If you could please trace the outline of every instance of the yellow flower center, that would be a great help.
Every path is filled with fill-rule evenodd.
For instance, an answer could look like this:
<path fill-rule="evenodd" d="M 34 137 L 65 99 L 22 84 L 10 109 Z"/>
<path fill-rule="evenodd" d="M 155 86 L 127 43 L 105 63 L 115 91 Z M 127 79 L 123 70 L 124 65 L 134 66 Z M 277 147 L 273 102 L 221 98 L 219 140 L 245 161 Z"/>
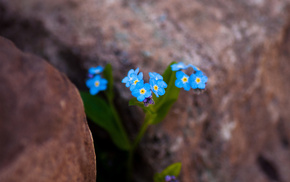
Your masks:
<path fill-rule="evenodd" d="M 95 85 L 97 88 L 100 84 L 100 82 L 98 81 L 97 82 L 96 80 Z"/>
<path fill-rule="evenodd" d="M 200 78 L 196 78 L 195 82 L 196 80 L 196 83 L 200 83 L 201 81 L 201 79 Z"/>
<path fill-rule="evenodd" d="M 146 90 L 145 89 L 141 89 L 140 92 L 140 94 L 145 94 Z"/>
<path fill-rule="evenodd" d="M 201 70 L 197 67 L 196 66 L 197 70 Z"/>
<path fill-rule="evenodd" d="M 135 86 L 139 81 L 140 80 L 135 80 L 134 83 Z"/>
<path fill-rule="evenodd" d="M 184 83 L 188 81 L 188 78 L 187 77 L 183 77 L 182 80 Z"/>
<path fill-rule="evenodd" d="M 156 90 L 158 90 L 158 86 L 156 84 L 154 87 L 154 90 L 158 91 Z"/>

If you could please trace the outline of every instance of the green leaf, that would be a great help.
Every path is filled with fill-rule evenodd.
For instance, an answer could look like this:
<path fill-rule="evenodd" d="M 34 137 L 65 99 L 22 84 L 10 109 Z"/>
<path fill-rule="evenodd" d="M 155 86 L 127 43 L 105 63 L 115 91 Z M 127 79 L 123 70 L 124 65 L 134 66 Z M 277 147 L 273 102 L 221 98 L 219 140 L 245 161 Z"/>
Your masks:
<path fill-rule="evenodd" d="M 131 146 L 129 141 L 123 128 L 119 125 L 117 120 L 116 120 L 114 111 L 113 111 L 111 106 L 104 100 L 98 96 L 93 96 L 88 93 L 84 92 L 80 92 L 84 105 L 86 114 L 88 118 L 89 118 L 98 125 L 107 131 L 110 135 L 114 143 L 121 149 L 125 150 L 129 150 Z"/>
<path fill-rule="evenodd" d="M 163 74 L 163 80 L 167 83 L 168 87 L 166 89 L 166 94 L 157 98 L 154 94 L 153 96 L 154 102 L 155 100 L 155 105 L 153 105 L 152 109 L 156 114 L 156 119 L 155 117 L 152 121 L 152 124 L 156 124 L 162 121 L 166 116 L 172 106 L 176 101 L 178 98 L 180 90 L 180 88 L 177 88 L 175 85 L 176 76 L 175 75 L 176 72 L 171 70 L 171 65 L 176 63 L 177 62 L 172 62 L 167 68 Z"/>
<path fill-rule="evenodd" d="M 110 103 L 112 103 L 114 98 L 113 83 L 112 67 L 110 64 L 107 64 L 103 72 L 104 78 L 107 79 L 108 82 L 106 91 L 105 92 L 106 95 Z"/>
<path fill-rule="evenodd" d="M 174 103 L 177 101 L 175 100 L 170 100 L 166 102 L 165 102 L 162 107 L 160 107 L 155 115 L 154 116 L 156 117 L 153 117 L 150 124 L 156 124 L 160 122 L 164 119 Z"/>
<path fill-rule="evenodd" d="M 168 175 L 178 177 L 180 173 L 181 169 L 181 163 L 179 162 L 180 163 L 175 163 L 169 166 L 164 170 L 160 173 L 156 173 L 154 176 L 154 182 L 163 182 L 165 181 L 165 177 Z"/>

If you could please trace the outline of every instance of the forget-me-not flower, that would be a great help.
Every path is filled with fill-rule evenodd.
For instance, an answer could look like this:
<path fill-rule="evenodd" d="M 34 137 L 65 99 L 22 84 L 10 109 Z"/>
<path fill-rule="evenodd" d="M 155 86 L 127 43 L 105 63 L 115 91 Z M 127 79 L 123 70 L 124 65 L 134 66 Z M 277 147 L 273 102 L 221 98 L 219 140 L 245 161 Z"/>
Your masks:
<path fill-rule="evenodd" d="M 95 95 L 100 91 L 106 90 L 108 81 L 105 79 L 101 78 L 101 76 L 100 75 L 96 75 L 96 76 L 87 80 L 86 82 L 87 88 L 88 86 L 90 90 L 90 94 L 92 95 Z"/>
<path fill-rule="evenodd" d="M 96 66 L 98 67 L 93 67 L 89 68 L 88 72 L 90 72 L 88 73 L 93 75 L 96 74 L 100 74 L 103 70 L 104 68 L 101 66 Z"/>
<path fill-rule="evenodd" d="M 150 81 L 149 81 L 151 89 L 156 96 L 157 97 L 159 97 L 159 95 L 161 96 L 165 94 L 165 89 L 163 89 L 167 87 L 167 85 L 164 81 L 160 79 L 161 80 L 150 79 Z"/>
<path fill-rule="evenodd" d="M 171 66 L 171 70 L 174 71 L 178 71 L 182 69 L 187 69 L 187 67 L 183 62 L 179 62 L 179 63 L 172 64 Z"/>
<path fill-rule="evenodd" d="M 135 76 L 138 77 L 137 75 L 139 71 L 139 69 L 138 67 L 135 71 L 134 69 L 129 70 L 128 74 L 127 75 L 122 81 L 122 83 L 125 83 L 126 85 L 126 87 L 130 87 L 133 81 L 133 79 Z M 142 76 L 143 78 L 143 73 Z"/>
<path fill-rule="evenodd" d="M 165 81 L 163 81 L 163 77 L 159 74 L 155 72 L 149 72 L 150 79 L 149 82 L 151 80 L 162 81 L 159 83 L 160 87 L 165 88 L 167 88 L 167 85 Z"/>
<path fill-rule="evenodd" d="M 183 86 L 184 90 L 188 91 L 190 90 L 190 86 L 189 77 L 188 75 L 181 71 L 177 71 L 179 72 L 176 72 L 176 76 L 177 80 L 175 82 L 176 87 L 181 88 L 182 88 Z"/>
<path fill-rule="evenodd" d="M 204 75 L 202 71 L 196 71 L 198 72 L 194 73 L 190 76 L 190 83 L 192 88 L 195 89 L 205 89 L 206 83 L 208 81 L 208 77 Z"/>
<path fill-rule="evenodd" d="M 150 85 L 147 83 L 144 84 L 144 81 L 139 82 L 137 83 L 135 88 L 134 89 L 133 91 L 132 89 L 132 95 L 138 98 L 136 99 L 141 102 L 145 100 L 143 99 L 150 97 L 152 94 L 150 89 Z"/>
<path fill-rule="evenodd" d="M 134 90 L 136 86 L 137 83 L 143 81 L 144 83 L 143 78 L 143 74 L 141 71 L 138 75 L 134 73 L 133 75 L 132 73 L 132 82 L 130 86 L 130 91 Z"/>

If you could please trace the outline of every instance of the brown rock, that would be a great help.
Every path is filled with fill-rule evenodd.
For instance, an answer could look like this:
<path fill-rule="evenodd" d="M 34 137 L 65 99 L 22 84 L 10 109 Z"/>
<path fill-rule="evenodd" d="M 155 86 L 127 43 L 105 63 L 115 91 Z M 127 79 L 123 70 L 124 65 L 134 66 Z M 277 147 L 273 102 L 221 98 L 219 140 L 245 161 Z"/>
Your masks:
<path fill-rule="evenodd" d="M 179 60 L 199 66 L 209 77 L 208 89 L 204 94 L 196 96 L 191 92 L 182 91 L 179 99 L 163 123 L 152 127 L 141 144 L 140 154 L 147 163 L 147 169 L 153 169 L 151 173 L 143 174 L 145 164 L 139 167 L 141 176 L 136 176 L 137 180 L 151 181 L 153 173 L 159 171 L 171 163 L 179 161 L 183 163 L 181 182 L 199 181 L 236 182 L 253 181 L 257 182 L 280 181 L 289 182 L 290 161 L 289 90 L 290 29 L 289 0 L 250 0 L 246 1 L 210 0 L 173 0 L 135 1 L 131 0 L 117 1 L 107 0 L 101 1 L 87 0 L 83 1 L 61 0 L 42 1 L 38 0 L 17 1 L 0 0 L 3 10 L 0 33 L 12 39 L 23 49 L 49 58 L 50 62 L 66 73 L 79 85 L 84 81 L 80 78 L 83 74 L 81 69 L 75 68 L 87 68 L 93 65 L 109 62 L 113 64 L 115 77 L 115 84 L 122 98 L 128 100 L 130 96 L 128 89 L 119 82 L 129 68 L 140 67 L 146 73 L 150 71 L 162 72 L 169 62 Z M 131 113 L 136 122 L 127 122 L 130 129 L 139 119 L 133 115 L 132 108 L 119 107 L 120 113 Z M 131 128 L 131 133 L 136 134 L 136 128 Z M 120 99 L 123 106 L 127 103 Z"/>
<path fill-rule="evenodd" d="M 62 74 L 45 61 L 38 57 L 20 51 L 9 41 L 0 37 L 0 142 L 0 182 L 48 182 L 61 181 L 65 182 L 80 181 L 92 182 L 96 180 L 96 162 L 91 134 L 86 121 L 83 105 L 79 93 L 72 83 Z"/>

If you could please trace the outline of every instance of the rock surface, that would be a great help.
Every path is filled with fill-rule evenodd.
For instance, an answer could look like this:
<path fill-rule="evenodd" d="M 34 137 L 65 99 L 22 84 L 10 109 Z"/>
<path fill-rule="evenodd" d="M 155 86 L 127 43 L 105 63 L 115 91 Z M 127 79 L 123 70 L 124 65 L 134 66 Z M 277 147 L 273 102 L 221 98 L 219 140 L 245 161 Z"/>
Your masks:
<path fill-rule="evenodd" d="M 87 123 L 82 102 L 79 94 L 77 90 L 67 77 L 58 71 L 45 61 L 40 58 L 30 54 L 26 54 L 17 49 L 13 43 L 6 39 L 0 37 L 0 146 L 0 181 L 3 182 L 37 182 L 50 182 L 54 181 L 65 182 L 77 181 L 92 182 L 96 180 L 96 162 L 92 138 Z"/>
<path fill-rule="evenodd" d="M 124 108 L 130 96 L 128 89 L 119 82 L 130 68 L 139 67 L 146 73 L 153 71 L 161 73 L 170 61 L 179 60 L 196 65 L 206 72 L 209 77 L 208 89 L 204 94 L 196 96 L 191 92 L 182 91 L 179 99 L 164 122 L 151 128 L 142 143 L 139 152 L 147 163 L 147 169 L 153 169 L 144 176 L 136 176 L 136 181 L 152 181 L 153 172 L 159 171 L 172 162 L 182 161 L 183 165 L 181 178 L 181 182 L 203 181 L 234 182 L 254 181 L 261 182 L 278 181 L 285 182 L 290 180 L 290 123 L 289 76 L 290 62 L 290 15 L 288 0 L 235 0 L 231 1 L 221 0 L 156 0 L 152 1 L 118 0 L 106 0 L 102 1 L 88 0 L 81 1 L 71 0 L 52 0 L 48 1 L 34 0 L 19 1 L 15 0 L 0 0 L 0 5 L 2 12 L 0 23 L 0 34 L 13 40 L 21 49 L 44 56 L 54 65 L 67 74 L 79 88 L 83 88 L 83 78 L 88 67 L 109 62 L 113 64 L 117 90 L 120 94 L 119 109 L 125 115 L 132 114 L 126 121 L 139 121 L 132 111 L 135 108 Z M 136 133 L 136 125 L 132 122 L 126 122 L 132 134 Z"/>

